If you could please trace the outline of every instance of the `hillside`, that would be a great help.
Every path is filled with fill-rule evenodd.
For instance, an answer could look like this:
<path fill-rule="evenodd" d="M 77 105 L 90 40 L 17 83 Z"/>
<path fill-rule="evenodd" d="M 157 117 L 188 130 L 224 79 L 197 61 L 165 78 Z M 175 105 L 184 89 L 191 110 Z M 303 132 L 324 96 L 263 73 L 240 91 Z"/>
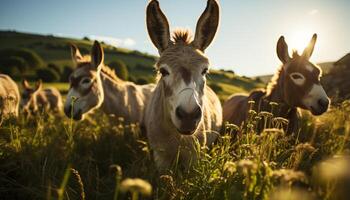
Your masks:
<path fill-rule="evenodd" d="M 39 56 L 42 61 L 41 66 L 34 66 L 44 68 L 50 64 L 58 67 L 58 71 L 64 71 L 65 67 L 72 67 L 69 43 L 73 43 L 77 45 L 83 54 L 90 52 L 93 41 L 91 41 L 87 38 L 82 39 L 78 39 L 58 37 L 51 35 L 42 35 L 26 33 L 22 33 L 13 31 L 0 31 L 0 51 L 7 53 L 9 51 L 15 49 L 24 49 L 33 52 Z M 155 72 L 153 66 L 157 58 L 156 56 L 140 52 L 135 50 L 131 50 L 123 48 L 117 48 L 103 43 L 103 47 L 105 51 L 105 63 L 108 64 L 112 61 L 119 60 L 126 64 L 129 74 L 129 80 L 136 82 L 154 82 Z M 229 72 L 221 70 L 212 70 L 208 77 L 208 82 L 220 96 L 222 100 L 233 93 L 249 91 L 257 87 L 262 87 L 263 84 L 247 77 L 241 77 Z M 23 78 L 27 78 L 33 81 L 38 78 L 35 70 L 30 68 L 30 69 L 22 73 L 14 72 L 13 76 L 18 80 Z M 68 88 L 68 84 L 59 84 L 61 90 L 64 94 Z"/>

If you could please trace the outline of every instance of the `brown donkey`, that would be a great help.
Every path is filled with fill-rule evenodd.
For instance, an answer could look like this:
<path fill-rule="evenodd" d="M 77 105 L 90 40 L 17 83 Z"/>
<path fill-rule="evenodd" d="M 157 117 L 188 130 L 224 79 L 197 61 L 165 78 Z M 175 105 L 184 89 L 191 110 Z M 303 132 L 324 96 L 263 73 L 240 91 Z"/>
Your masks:
<path fill-rule="evenodd" d="M 223 117 L 225 121 L 238 125 L 247 119 L 248 112 L 249 108 L 248 101 L 255 101 L 255 105 L 254 110 L 259 111 L 270 111 L 271 109 L 270 102 L 275 102 L 279 104 L 279 108 L 278 113 L 274 113 L 276 116 L 285 118 L 289 120 L 288 133 L 296 132 L 299 130 L 298 119 L 300 118 L 300 114 L 297 108 L 307 109 L 314 115 L 320 115 L 328 110 L 330 101 L 328 97 L 320 83 L 321 69 L 317 66 L 309 61 L 309 59 L 313 52 L 317 37 L 318 35 L 314 34 L 309 44 L 305 49 L 302 55 L 300 55 L 295 51 L 292 57 L 289 56 L 288 47 L 283 36 L 280 37 L 277 44 L 277 55 L 283 64 L 271 80 L 266 90 L 260 90 L 252 92 L 249 96 L 243 95 L 234 95 L 228 98 L 223 107 L 224 113 Z"/>
<path fill-rule="evenodd" d="M 63 106 L 62 98 L 60 92 L 55 88 L 50 88 L 42 89 L 42 83 L 40 79 L 36 84 L 35 88 L 32 88 L 26 80 L 22 81 L 23 90 L 21 96 L 22 96 L 21 101 L 21 107 L 25 113 L 35 113 L 38 111 L 51 111 L 55 113 L 61 113 Z"/>
<path fill-rule="evenodd" d="M 18 117 L 18 110 L 19 106 L 20 96 L 17 84 L 8 76 L 4 74 L 0 74 L 0 126 L 2 121 L 2 120 L 6 119 L 12 116 Z"/>
<path fill-rule="evenodd" d="M 220 129 L 222 122 L 222 110 L 220 102 L 217 96 L 206 84 L 206 75 L 208 71 L 209 63 L 208 58 L 204 55 L 204 51 L 212 41 L 216 33 L 219 21 L 219 6 L 215 0 L 209 0 L 206 9 L 199 19 L 196 30 L 195 36 L 193 42 L 188 31 L 175 31 L 172 39 L 170 36 L 169 25 L 167 20 L 160 8 L 157 0 L 152 0 L 147 7 L 147 26 L 149 35 L 153 43 L 159 51 L 160 57 L 155 66 L 159 73 L 159 77 L 157 85 L 145 112 L 145 126 L 150 147 L 157 167 L 161 170 L 166 170 L 175 162 L 186 168 L 196 160 L 198 152 L 196 147 L 200 146 L 204 147 L 213 142 L 218 135 L 214 132 Z"/>
<path fill-rule="evenodd" d="M 127 123 L 140 123 L 143 117 L 143 113 L 146 102 L 149 98 L 154 86 L 153 84 L 143 85 L 137 85 L 131 82 L 123 81 L 116 76 L 113 70 L 103 64 L 104 58 L 104 53 L 100 44 L 95 40 L 91 53 L 91 57 L 87 56 L 83 57 L 80 53 L 79 49 L 74 45 L 71 46 L 71 50 L 73 61 L 76 64 L 76 68 L 70 77 L 70 88 L 67 97 L 64 110 L 66 115 L 70 118 L 72 117 L 75 120 L 81 120 L 85 114 L 90 112 L 97 108 L 101 108 L 103 112 L 109 115 L 112 114 L 118 117 L 123 117 Z"/>

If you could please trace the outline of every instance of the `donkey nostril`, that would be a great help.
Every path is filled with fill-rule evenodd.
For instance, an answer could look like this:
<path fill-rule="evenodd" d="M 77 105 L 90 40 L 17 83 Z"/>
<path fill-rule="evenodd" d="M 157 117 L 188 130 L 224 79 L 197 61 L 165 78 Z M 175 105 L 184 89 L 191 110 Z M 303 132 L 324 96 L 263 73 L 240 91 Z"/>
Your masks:
<path fill-rule="evenodd" d="M 185 118 L 186 114 L 184 110 L 183 110 L 179 107 L 177 107 L 175 113 L 176 111 L 176 115 L 180 120 L 184 118 Z"/>
<path fill-rule="evenodd" d="M 327 108 L 329 104 L 329 100 L 327 99 L 320 99 L 319 98 L 318 103 L 321 108 Z"/>
<path fill-rule="evenodd" d="M 202 113 L 202 111 L 200 107 L 199 107 L 194 111 L 193 115 L 195 120 L 196 119 L 197 119 L 201 117 Z"/>
<path fill-rule="evenodd" d="M 72 107 L 70 104 L 69 106 L 65 107 L 64 110 L 65 113 L 67 117 L 71 117 Z"/>

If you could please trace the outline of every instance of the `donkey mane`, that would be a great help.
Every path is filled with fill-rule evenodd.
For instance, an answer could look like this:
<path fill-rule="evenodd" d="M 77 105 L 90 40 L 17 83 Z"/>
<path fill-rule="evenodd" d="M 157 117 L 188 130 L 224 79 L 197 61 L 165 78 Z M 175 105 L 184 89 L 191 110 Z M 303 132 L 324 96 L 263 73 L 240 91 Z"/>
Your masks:
<path fill-rule="evenodd" d="M 120 79 L 116 74 L 114 69 L 112 69 L 108 66 L 103 64 L 101 68 L 101 72 L 102 72 L 110 78 L 116 81 L 119 81 Z M 84 56 L 84 61 L 78 64 L 77 68 L 83 67 L 88 65 L 90 64 L 90 60 L 91 60 L 90 56 L 86 56 L 85 58 Z"/>
<path fill-rule="evenodd" d="M 282 75 L 283 67 L 282 65 L 276 72 L 270 80 L 268 84 L 267 83 L 266 91 L 267 95 L 271 94 L 272 90 L 275 88 L 278 83 L 278 81 L 281 75 Z"/>
<path fill-rule="evenodd" d="M 178 29 L 174 31 L 173 34 L 172 38 L 176 45 L 177 44 L 183 44 L 187 45 L 191 43 L 192 41 L 192 35 L 190 30 L 184 29 Z"/>

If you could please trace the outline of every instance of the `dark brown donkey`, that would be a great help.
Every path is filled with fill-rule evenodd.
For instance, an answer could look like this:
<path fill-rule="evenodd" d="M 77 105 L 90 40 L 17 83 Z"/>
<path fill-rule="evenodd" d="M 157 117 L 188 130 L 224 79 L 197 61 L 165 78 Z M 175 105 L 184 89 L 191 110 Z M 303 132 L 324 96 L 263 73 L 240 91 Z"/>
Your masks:
<path fill-rule="evenodd" d="M 254 111 L 271 111 L 270 102 L 275 102 L 279 104 L 278 111 L 274 116 L 282 117 L 288 119 L 289 123 L 287 133 L 297 132 L 299 128 L 298 121 L 300 114 L 297 108 L 300 108 L 308 110 L 314 115 L 320 115 L 328 110 L 330 101 L 328 97 L 320 83 L 321 69 L 317 66 L 309 61 L 309 59 L 312 54 L 317 37 L 318 35 L 314 34 L 309 44 L 300 56 L 295 50 L 292 57 L 289 56 L 288 47 L 283 36 L 280 37 L 277 44 L 277 55 L 283 64 L 273 77 L 268 85 L 266 90 L 261 90 L 253 91 L 249 96 L 243 95 L 234 95 L 228 98 L 223 107 L 224 112 L 223 116 L 224 120 L 237 125 L 241 125 L 241 123 L 247 119 L 249 107 L 248 102 L 251 101 L 255 101 Z"/>

